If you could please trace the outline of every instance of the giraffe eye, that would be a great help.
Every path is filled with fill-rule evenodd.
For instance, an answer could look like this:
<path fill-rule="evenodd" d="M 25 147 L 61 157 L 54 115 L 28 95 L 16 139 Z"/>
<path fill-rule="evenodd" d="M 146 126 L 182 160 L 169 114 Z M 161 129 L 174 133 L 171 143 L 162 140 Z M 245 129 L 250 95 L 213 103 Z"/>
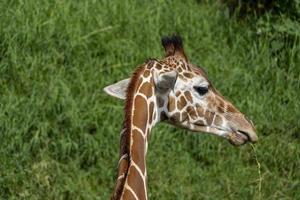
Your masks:
<path fill-rule="evenodd" d="M 206 87 L 198 86 L 194 86 L 194 88 L 198 93 L 198 94 L 202 96 L 203 95 L 204 95 L 208 92 L 208 88 Z"/>

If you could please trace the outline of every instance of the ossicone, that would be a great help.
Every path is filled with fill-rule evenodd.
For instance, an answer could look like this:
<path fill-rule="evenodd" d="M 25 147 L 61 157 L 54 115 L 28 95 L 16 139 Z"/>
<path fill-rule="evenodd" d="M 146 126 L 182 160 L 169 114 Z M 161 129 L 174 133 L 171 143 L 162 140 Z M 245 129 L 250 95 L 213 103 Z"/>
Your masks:
<path fill-rule="evenodd" d="M 165 57 L 174 56 L 178 56 L 183 58 L 187 61 L 186 55 L 185 55 L 183 47 L 183 41 L 181 36 L 177 35 L 175 35 L 168 37 L 169 36 L 163 37 L 162 37 L 161 41 L 163 46 L 165 50 Z"/>

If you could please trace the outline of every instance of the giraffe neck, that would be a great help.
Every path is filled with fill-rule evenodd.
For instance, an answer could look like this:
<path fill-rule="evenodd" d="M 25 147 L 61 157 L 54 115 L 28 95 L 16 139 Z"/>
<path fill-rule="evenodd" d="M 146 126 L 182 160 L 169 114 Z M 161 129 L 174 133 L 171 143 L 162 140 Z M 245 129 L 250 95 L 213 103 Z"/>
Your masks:
<path fill-rule="evenodd" d="M 121 199 L 125 200 L 130 199 L 144 200 L 147 199 L 147 190 L 146 181 L 147 177 L 146 166 L 146 157 L 148 142 L 148 137 L 151 131 L 151 129 L 159 120 L 159 112 L 155 95 L 154 96 L 155 90 L 151 67 L 148 65 L 142 66 L 135 72 L 129 85 L 125 109 L 125 116 L 124 127 L 121 132 L 120 151 L 120 158 L 118 168 L 118 176 L 115 190 L 111 199 Z M 151 60 L 150 65 L 151 66 Z"/>

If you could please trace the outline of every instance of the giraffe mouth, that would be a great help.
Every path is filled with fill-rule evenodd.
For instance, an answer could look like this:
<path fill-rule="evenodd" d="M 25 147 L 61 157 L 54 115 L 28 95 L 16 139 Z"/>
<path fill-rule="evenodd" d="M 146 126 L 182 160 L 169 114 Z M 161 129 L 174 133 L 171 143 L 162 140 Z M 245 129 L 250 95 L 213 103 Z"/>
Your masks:
<path fill-rule="evenodd" d="M 247 138 L 247 141 L 251 141 L 251 139 L 248 133 L 244 131 L 238 130 L 237 131 L 238 133 L 243 135 L 243 136 Z"/>
<path fill-rule="evenodd" d="M 219 128 L 221 127 L 208 126 L 202 123 L 194 123 L 195 129 L 195 131 L 201 131 L 214 134 L 222 137 L 227 138 L 227 139 L 231 144 L 235 146 L 239 146 L 244 144 L 248 142 L 252 142 L 251 138 L 247 132 L 240 130 L 230 130 Z"/>
<path fill-rule="evenodd" d="M 239 130 L 229 133 L 229 137 L 228 138 L 230 143 L 236 146 L 239 146 L 244 144 L 248 142 L 249 141 L 251 141 L 249 134 L 243 131 Z"/>

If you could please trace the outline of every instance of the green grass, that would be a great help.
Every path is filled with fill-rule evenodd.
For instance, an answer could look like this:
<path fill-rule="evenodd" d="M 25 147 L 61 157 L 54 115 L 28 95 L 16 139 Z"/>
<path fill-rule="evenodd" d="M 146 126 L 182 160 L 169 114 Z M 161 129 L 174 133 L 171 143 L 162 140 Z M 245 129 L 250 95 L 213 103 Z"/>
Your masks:
<path fill-rule="evenodd" d="M 161 58 L 163 53 L 159 37 L 177 32 L 183 36 L 187 55 L 193 63 L 204 66 L 216 88 L 252 119 L 256 125 L 260 141 L 256 146 L 256 154 L 261 166 L 261 191 L 259 191 L 259 175 L 254 153 L 249 144 L 239 148 L 231 146 L 226 140 L 205 134 L 197 134 L 162 124 L 158 125 L 152 132 L 147 159 L 148 175 L 148 191 L 150 199 L 260 199 L 300 199 L 300 60 L 299 29 L 293 30 L 296 36 L 293 40 L 285 41 L 285 23 L 277 21 L 284 28 L 272 31 L 273 22 L 267 17 L 261 21 L 255 18 L 251 21 L 229 18 L 227 10 L 208 1 L 138 1 L 74 1 L 18 0 L 14 1 L 2 0 L 0 6 L 0 199 L 109 199 L 115 183 L 118 156 L 119 134 L 123 117 L 123 103 L 103 93 L 102 88 L 118 80 L 129 77 L 137 65 L 150 57 Z"/>

